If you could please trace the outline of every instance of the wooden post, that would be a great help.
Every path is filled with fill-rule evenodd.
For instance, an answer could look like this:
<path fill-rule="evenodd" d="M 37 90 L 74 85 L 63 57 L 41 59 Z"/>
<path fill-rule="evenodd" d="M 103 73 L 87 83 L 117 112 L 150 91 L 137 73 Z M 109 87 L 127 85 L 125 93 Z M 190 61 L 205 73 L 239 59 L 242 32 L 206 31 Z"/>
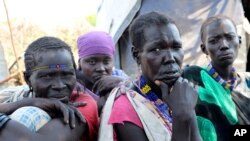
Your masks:
<path fill-rule="evenodd" d="M 21 71 L 19 60 L 17 55 L 15 46 L 14 45 L 13 36 L 12 32 L 11 25 L 8 14 L 8 10 L 6 5 L 5 0 L 3 0 L 3 2 L 5 9 L 7 20 L 10 33 L 11 42 L 14 53 L 17 63 L 18 73 L 19 73 L 18 76 L 19 74 L 19 79 L 21 84 L 25 84 L 23 83 L 25 82 L 23 77 L 22 70 Z"/>

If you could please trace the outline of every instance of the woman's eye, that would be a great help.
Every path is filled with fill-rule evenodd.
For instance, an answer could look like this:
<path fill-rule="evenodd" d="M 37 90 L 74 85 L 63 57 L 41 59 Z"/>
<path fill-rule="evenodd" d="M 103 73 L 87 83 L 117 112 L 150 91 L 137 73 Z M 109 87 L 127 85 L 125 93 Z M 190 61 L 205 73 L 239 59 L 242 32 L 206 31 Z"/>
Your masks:
<path fill-rule="evenodd" d="M 49 74 L 45 75 L 42 75 L 41 78 L 51 78 L 51 75 Z"/>
<path fill-rule="evenodd" d="M 87 63 L 91 65 L 95 65 L 96 61 L 92 60 L 88 61 Z"/>
<path fill-rule="evenodd" d="M 173 45 L 174 50 L 175 49 L 179 49 L 183 47 L 180 45 Z"/>
<path fill-rule="evenodd" d="M 110 60 L 105 60 L 102 62 L 106 65 L 110 63 Z"/>
<path fill-rule="evenodd" d="M 231 40 L 235 37 L 232 35 L 228 35 L 226 36 L 227 40 Z"/>
<path fill-rule="evenodd" d="M 158 48 L 156 48 L 152 51 L 159 52 L 161 50 Z"/>
<path fill-rule="evenodd" d="M 208 41 L 210 42 L 209 43 L 213 44 L 217 43 L 217 40 L 216 39 L 212 39 Z"/>

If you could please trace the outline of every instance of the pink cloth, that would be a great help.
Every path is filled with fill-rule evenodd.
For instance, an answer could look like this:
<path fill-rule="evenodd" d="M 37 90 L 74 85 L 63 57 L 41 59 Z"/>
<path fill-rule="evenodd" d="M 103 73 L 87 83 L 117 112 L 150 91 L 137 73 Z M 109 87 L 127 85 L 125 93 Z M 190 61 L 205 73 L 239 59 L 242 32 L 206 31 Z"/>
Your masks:
<path fill-rule="evenodd" d="M 115 124 L 117 123 L 124 124 L 125 120 L 127 122 L 130 122 L 141 128 L 143 128 L 143 126 L 135 110 L 128 99 L 126 95 L 120 95 L 115 101 L 112 110 L 111 115 L 109 119 L 109 124 Z M 114 139 L 117 140 L 115 132 L 114 133 Z"/>
<path fill-rule="evenodd" d="M 80 36 L 78 37 L 77 43 L 79 59 L 92 55 L 101 54 L 112 56 L 114 56 L 115 50 L 115 45 L 112 38 L 108 33 L 100 31 L 93 31 Z"/>
<path fill-rule="evenodd" d="M 85 106 L 76 108 L 83 114 L 83 115 L 88 125 L 88 135 L 82 138 L 82 141 L 96 141 L 97 139 L 99 124 L 99 119 L 98 115 L 97 104 L 96 102 L 88 93 L 84 92 L 80 91 L 82 92 L 73 91 L 72 95 L 71 96 L 71 100 L 74 102 L 85 102 L 88 104 Z"/>

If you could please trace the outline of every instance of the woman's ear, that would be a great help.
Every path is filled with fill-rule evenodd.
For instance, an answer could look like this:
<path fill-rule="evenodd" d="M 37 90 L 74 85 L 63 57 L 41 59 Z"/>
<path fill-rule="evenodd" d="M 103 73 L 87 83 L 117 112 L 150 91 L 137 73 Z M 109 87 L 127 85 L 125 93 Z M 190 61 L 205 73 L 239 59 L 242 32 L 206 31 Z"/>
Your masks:
<path fill-rule="evenodd" d="M 81 62 L 79 58 L 78 61 L 78 70 L 81 70 L 81 66 L 80 63 L 81 65 L 80 61 Z"/>
<path fill-rule="evenodd" d="M 201 50 L 204 54 L 208 55 L 208 53 L 204 44 L 201 44 L 200 46 Z"/>
<path fill-rule="evenodd" d="M 23 73 L 25 82 L 30 86 L 30 84 L 31 84 L 29 79 L 30 75 L 29 76 L 28 72 L 24 71 Z"/>
<path fill-rule="evenodd" d="M 132 54 L 135 61 L 136 61 L 139 66 L 140 63 L 140 57 L 138 48 L 135 48 L 134 45 L 131 49 Z"/>

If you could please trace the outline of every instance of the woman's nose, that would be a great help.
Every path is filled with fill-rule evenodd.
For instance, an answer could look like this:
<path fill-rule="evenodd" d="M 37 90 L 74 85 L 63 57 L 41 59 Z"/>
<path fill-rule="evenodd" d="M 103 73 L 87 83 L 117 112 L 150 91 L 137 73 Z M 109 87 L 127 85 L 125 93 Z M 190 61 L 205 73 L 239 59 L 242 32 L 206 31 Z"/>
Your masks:
<path fill-rule="evenodd" d="M 60 90 L 66 87 L 65 83 L 60 79 L 62 78 L 56 78 L 54 82 L 53 83 L 52 88 L 58 90 Z"/>
<path fill-rule="evenodd" d="M 105 65 L 103 63 L 99 63 L 96 69 L 96 71 L 105 71 Z"/>
<path fill-rule="evenodd" d="M 226 39 L 222 39 L 221 41 L 220 48 L 222 50 L 228 49 L 229 47 L 228 41 Z"/>
<path fill-rule="evenodd" d="M 165 50 L 164 57 L 163 56 L 164 62 L 165 63 L 173 63 L 175 61 L 174 58 L 173 52 L 170 50 Z"/>

